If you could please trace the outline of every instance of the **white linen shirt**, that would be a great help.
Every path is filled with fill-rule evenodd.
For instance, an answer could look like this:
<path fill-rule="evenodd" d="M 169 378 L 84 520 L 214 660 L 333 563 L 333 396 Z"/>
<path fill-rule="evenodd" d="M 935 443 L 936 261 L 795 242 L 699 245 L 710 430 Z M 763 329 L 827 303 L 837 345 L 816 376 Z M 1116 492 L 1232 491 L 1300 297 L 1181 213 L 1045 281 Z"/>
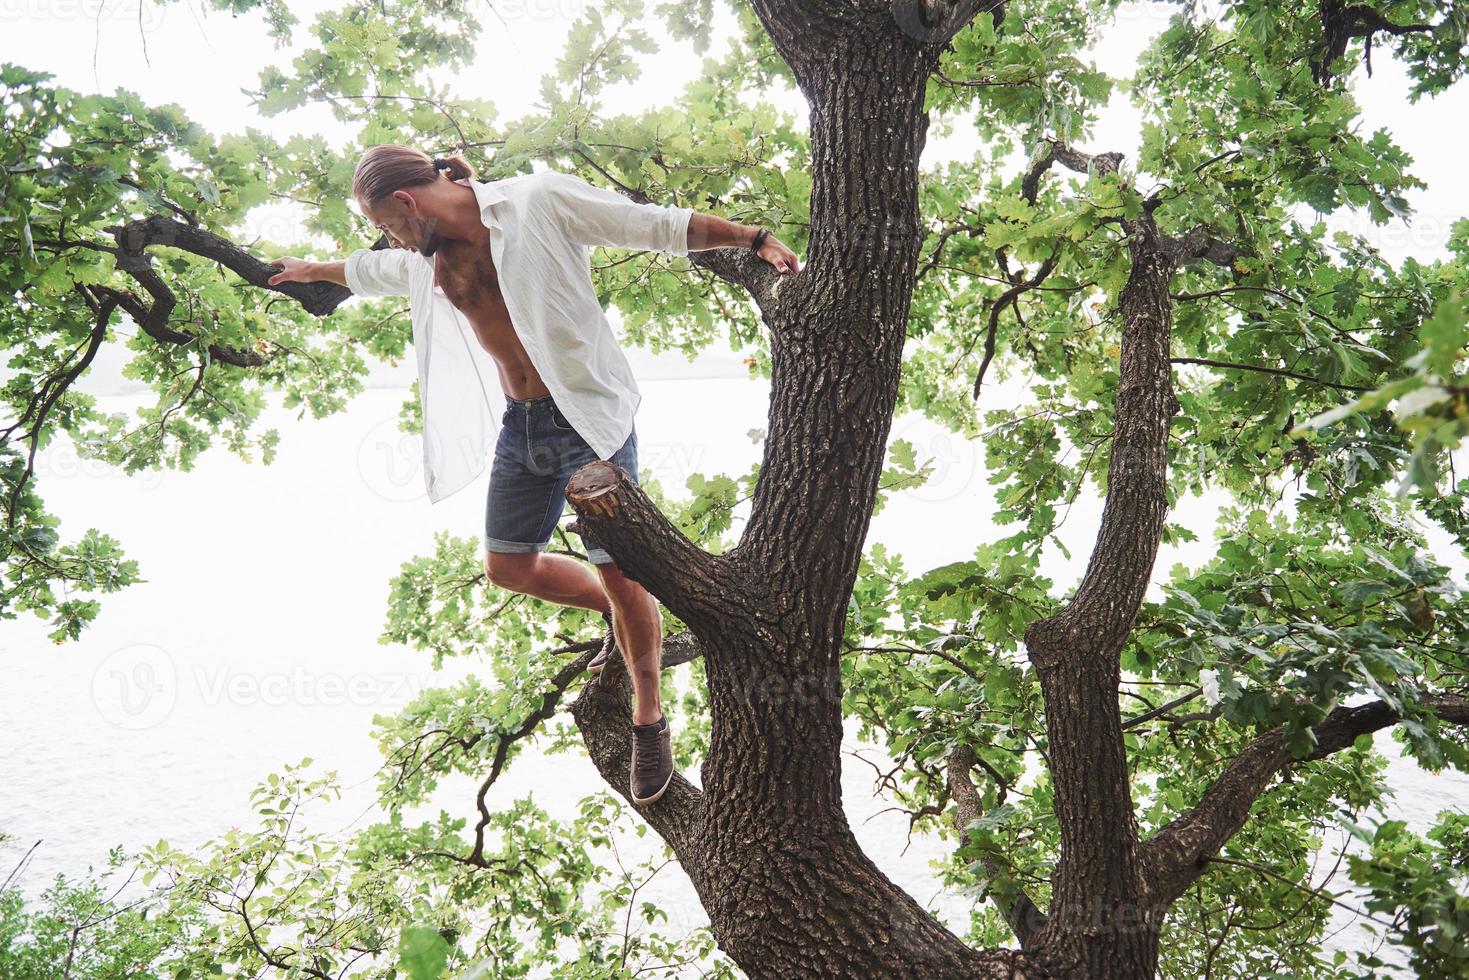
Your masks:
<path fill-rule="evenodd" d="M 607 246 L 687 255 L 687 230 L 692 208 L 636 203 L 618 193 L 593 186 L 575 174 L 545 171 L 489 181 L 470 180 L 484 224 L 490 231 L 491 254 L 512 326 L 557 406 L 601 460 L 610 458 L 628 440 L 641 396 L 629 364 L 597 298 L 590 274 L 590 246 Z M 408 295 L 422 411 L 424 476 L 429 502 L 441 501 L 469 484 L 484 471 L 487 451 L 497 440 L 506 398 L 496 366 L 465 317 L 434 282 L 434 260 L 409 249 L 360 249 L 347 256 L 344 273 L 348 288 L 358 296 Z"/>

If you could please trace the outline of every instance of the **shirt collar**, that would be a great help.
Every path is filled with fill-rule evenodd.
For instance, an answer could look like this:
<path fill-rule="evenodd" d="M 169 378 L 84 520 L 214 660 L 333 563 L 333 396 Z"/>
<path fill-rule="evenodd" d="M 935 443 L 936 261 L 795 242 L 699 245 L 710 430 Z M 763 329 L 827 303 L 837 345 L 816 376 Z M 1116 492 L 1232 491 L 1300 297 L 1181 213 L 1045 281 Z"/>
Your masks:
<path fill-rule="evenodd" d="M 498 224 L 493 215 L 493 205 L 506 200 L 506 196 L 497 186 L 500 181 L 481 181 L 476 179 L 471 181 L 480 209 L 482 220 L 487 227 Z"/>

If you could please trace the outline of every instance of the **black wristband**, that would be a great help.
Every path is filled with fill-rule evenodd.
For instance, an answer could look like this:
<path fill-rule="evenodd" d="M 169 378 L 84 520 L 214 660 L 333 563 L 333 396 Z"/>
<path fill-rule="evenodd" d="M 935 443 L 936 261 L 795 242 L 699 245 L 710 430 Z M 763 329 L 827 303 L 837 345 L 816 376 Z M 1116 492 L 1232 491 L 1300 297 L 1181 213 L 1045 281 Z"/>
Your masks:
<path fill-rule="evenodd" d="M 757 253 L 763 242 L 771 234 L 767 229 L 759 229 L 750 246 L 751 253 Z"/>

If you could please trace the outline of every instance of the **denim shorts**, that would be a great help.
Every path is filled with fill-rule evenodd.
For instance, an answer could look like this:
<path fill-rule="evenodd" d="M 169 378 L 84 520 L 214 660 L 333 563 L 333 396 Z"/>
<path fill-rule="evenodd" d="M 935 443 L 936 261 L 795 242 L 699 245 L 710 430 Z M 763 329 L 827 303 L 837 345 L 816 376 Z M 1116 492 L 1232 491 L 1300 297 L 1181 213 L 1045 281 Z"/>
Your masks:
<path fill-rule="evenodd" d="M 600 458 L 595 450 L 577 433 L 549 395 L 523 400 L 506 397 L 507 405 L 493 460 L 487 500 L 485 547 L 492 553 L 522 553 L 546 550 L 566 508 L 565 490 L 570 477 L 583 466 Z M 636 428 L 611 459 L 638 481 Z M 581 536 L 588 560 L 594 564 L 612 563 L 612 557 L 585 534 Z"/>

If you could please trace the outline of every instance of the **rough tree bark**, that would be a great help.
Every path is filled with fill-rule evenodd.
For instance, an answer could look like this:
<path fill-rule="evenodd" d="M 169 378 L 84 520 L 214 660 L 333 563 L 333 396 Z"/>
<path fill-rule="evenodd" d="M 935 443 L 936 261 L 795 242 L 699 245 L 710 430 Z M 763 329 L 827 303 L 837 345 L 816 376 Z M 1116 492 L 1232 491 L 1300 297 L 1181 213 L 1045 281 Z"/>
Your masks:
<path fill-rule="evenodd" d="M 1029 626 L 1025 642 L 1044 694 L 1061 855 L 1053 876 L 1053 895 L 1047 927 L 1038 942 L 1052 973 L 1097 977 L 1149 977 L 1156 969 L 1158 932 L 1163 910 L 1151 905 L 1141 862 L 1119 706 L 1120 658 L 1150 578 L 1166 515 L 1167 434 L 1177 404 L 1171 389 L 1170 346 L 1172 261 L 1149 214 L 1126 224 L 1133 269 L 1119 299 L 1124 326 L 1107 497 L 1097 541 L 1081 586 L 1062 612 Z"/>
<path fill-rule="evenodd" d="M 840 805 L 840 658 L 845 610 L 856 576 L 889 434 L 922 235 L 918 209 L 918 164 L 926 134 L 923 87 L 949 37 L 989 4 L 935 0 L 752 2 L 810 104 L 812 197 L 807 257 L 800 277 L 777 285 L 746 262 L 708 252 L 695 260 L 750 289 L 772 334 L 772 391 L 763 468 L 742 540 L 726 555 L 710 555 L 682 536 L 623 471 L 604 461 L 582 469 L 567 488 L 578 522 L 688 627 L 706 664 L 712 727 L 700 788 L 677 776 L 664 798 L 639 812 L 676 852 L 710 918 L 719 945 L 751 977 L 996 977 L 1147 978 L 1157 969 L 1159 925 L 1168 905 L 1242 822 L 1255 797 L 1286 761 L 1278 734 L 1265 737 L 1196 809 L 1152 841 L 1140 841 L 1131 797 L 1118 698 L 1120 656 L 1151 575 L 1166 516 L 1167 431 L 1177 407 L 1170 376 L 1171 277 L 1179 266 L 1196 259 L 1230 265 L 1238 253 L 1200 228 L 1174 238 L 1158 232 L 1152 200 L 1138 218 L 1124 223 L 1133 268 L 1120 298 L 1123 338 L 1107 497 L 1098 538 L 1083 582 L 1062 612 L 1030 626 L 1025 639 L 1044 693 L 1061 850 L 1048 911 L 1028 903 L 1006 910 L 1024 950 L 971 950 L 883 875 L 860 850 Z M 624 671 L 611 663 L 600 679 L 588 682 L 571 709 L 593 760 L 612 788 L 626 796 L 630 715 Z M 1120 154 L 1089 156 L 1058 144 L 1027 180 L 1030 185 L 1053 163 L 1074 169 L 1114 170 Z M 1344 732 L 1392 722 L 1380 712 L 1327 719 L 1337 727 L 1321 743 L 1336 745 Z M 973 795 L 962 756 L 950 762 L 960 824 Z"/>
<path fill-rule="evenodd" d="M 710 917 L 722 948 L 752 976 L 1013 976 L 1018 953 L 971 950 L 879 871 L 859 848 L 840 804 L 840 655 L 846 603 L 856 578 L 895 406 L 905 331 L 920 245 L 917 169 L 928 123 L 921 101 L 942 41 L 905 34 L 886 5 L 755 5 L 811 104 L 812 174 L 811 234 L 802 274 L 761 305 L 772 339 L 772 399 L 762 474 L 745 534 L 732 552 L 712 557 L 682 538 L 633 485 L 605 466 L 585 471 L 568 491 L 581 526 L 614 529 L 611 549 L 625 573 L 641 582 L 691 627 L 703 649 L 710 689 L 712 732 L 700 793 L 682 780 L 644 815 L 677 852 Z M 615 787 L 626 784 L 626 695 L 599 684 L 589 686 L 573 709 L 594 758 Z"/>

